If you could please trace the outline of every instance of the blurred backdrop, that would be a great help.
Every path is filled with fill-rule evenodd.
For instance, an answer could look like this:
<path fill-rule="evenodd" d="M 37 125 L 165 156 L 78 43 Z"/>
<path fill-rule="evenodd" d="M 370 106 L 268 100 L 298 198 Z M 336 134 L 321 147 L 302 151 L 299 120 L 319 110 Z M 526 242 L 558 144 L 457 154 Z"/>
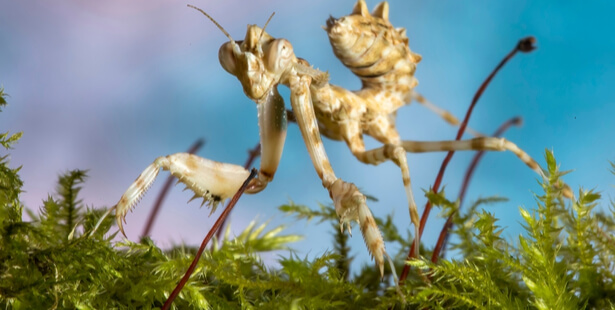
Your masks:
<path fill-rule="evenodd" d="M 53 192 L 58 175 L 71 169 L 89 169 L 89 177 L 82 192 L 85 204 L 98 207 L 114 205 L 140 172 L 158 156 L 184 151 L 199 137 L 207 140 L 199 155 L 218 161 L 243 164 L 249 150 L 259 141 L 255 104 L 244 96 L 239 82 L 220 67 L 217 56 L 218 47 L 228 39 L 201 14 L 176 1 L 27 1 L 3 1 L 0 5 L 0 83 L 9 95 L 9 105 L 0 115 L 0 131 L 24 131 L 24 136 L 12 151 L 12 166 L 24 165 L 20 173 L 25 183 L 22 199 L 29 208 L 37 209 L 48 192 Z M 615 4 L 603 2 L 489 1 L 390 1 L 390 19 L 396 27 L 407 27 L 411 49 L 424 57 L 416 72 L 419 82 L 417 90 L 433 102 L 462 118 L 479 84 L 522 36 L 535 35 L 538 47 L 534 53 L 517 55 L 494 80 L 475 109 L 469 126 L 488 134 L 512 116 L 523 116 L 523 128 L 513 128 L 505 135 L 544 165 L 544 149 L 552 149 L 563 170 L 575 169 L 564 179 L 577 191 L 579 186 L 596 189 L 612 200 L 614 177 L 609 171 L 609 160 L 615 160 L 614 126 L 615 38 L 612 34 L 615 24 L 611 19 Z M 273 36 L 286 38 L 293 44 L 296 54 L 331 75 L 331 82 L 354 90 L 360 87 L 359 81 L 334 56 L 322 26 L 330 15 L 337 17 L 349 14 L 355 1 L 200 1 L 190 2 L 211 14 L 236 39 L 243 39 L 247 24 L 263 24 L 274 10 L 276 14 L 266 29 Z M 331 248 L 331 228 L 328 224 L 304 223 L 283 216 L 276 208 L 290 200 L 313 207 L 331 202 L 315 172 L 297 127 L 291 124 L 280 167 L 273 183 L 261 194 L 243 197 L 231 217 L 233 232 L 240 232 L 252 219 L 290 226 L 286 232 L 304 234 L 307 239 L 294 245 L 299 255 L 318 255 Z M 521 232 L 519 207 L 535 208 L 533 192 L 540 192 L 536 175 L 510 153 L 489 153 L 479 165 L 465 201 L 495 195 L 511 198 L 509 202 L 490 207 L 506 229 L 503 235 L 512 238 Z M 390 163 L 369 167 L 355 160 L 344 143 L 325 140 L 325 147 L 337 175 L 355 184 L 380 200 L 369 204 L 376 216 L 394 213 L 397 226 L 411 228 L 399 169 Z M 175 186 L 162 209 L 151 236 L 162 248 L 183 242 L 198 245 L 220 211 L 208 219 L 209 210 L 199 209 L 199 202 L 185 203 L 192 195 Z M 438 140 L 455 138 L 456 130 L 425 109 L 415 104 L 399 109 L 397 125 L 403 139 Z M 422 192 L 432 184 L 445 153 L 408 154 L 413 187 L 421 213 L 425 201 Z M 168 174 L 163 173 L 138 208 L 127 216 L 127 235 L 137 241 L 154 199 Z M 457 193 L 473 153 L 456 154 L 443 180 L 450 198 Z M 434 209 L 424 235 L 425 245 L 433 246 L 443 222 Z M 360 235 L 352 237 L 352 252 L 361 263 L 370 260 Z M 378 146 L 370 138 L 367 147 Z M 368 1 L 370 9 L 378 2 Z M 288 90 L 283 87 L 288 102 Z"/>

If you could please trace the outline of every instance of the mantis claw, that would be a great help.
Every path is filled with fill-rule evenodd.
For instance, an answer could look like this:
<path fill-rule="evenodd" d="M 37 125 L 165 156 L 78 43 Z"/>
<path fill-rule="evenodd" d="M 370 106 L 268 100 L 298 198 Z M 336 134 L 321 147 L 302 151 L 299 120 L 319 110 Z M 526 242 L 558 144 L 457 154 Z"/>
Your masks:
<path fill-rule="evenodd" d="M 115 207 L 117 226 L 125 237 L 122 221 L 126 222 L 125 217 L 128 211 L 133 209 L 153 183 L 160 169 L 167 170 L 173 175 L 190 190 L 196 194 L 189 201 L 199 197 L 203 198 L 202 206 L 206 204 L 211 205 L 213 213 L 219 203 L 233 196 L 250 173 L 241 166 L 213 161 L 188 153 L 178 153 L 158 158 L 144 170 L 123 195 Z"/>

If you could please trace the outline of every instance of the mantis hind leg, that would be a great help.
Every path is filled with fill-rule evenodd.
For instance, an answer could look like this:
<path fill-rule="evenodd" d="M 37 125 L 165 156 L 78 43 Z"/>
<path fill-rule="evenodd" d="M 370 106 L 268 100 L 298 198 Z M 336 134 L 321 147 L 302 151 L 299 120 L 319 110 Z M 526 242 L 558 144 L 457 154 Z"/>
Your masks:
<path fill-rule="evenodd" d="M 467 140 L 430 141 L 401 141 L 401 146 L 408 152 L 416 153 L 446 151 L 462 151 L 466 150 L 485 151 L 510 151 L 531 169 L 539 175 L 542 180 L 548 180 L 547 176 L 537 162 L 528 154 L 514 143 L 503 138 L 489 137 L 481 137 Z M 573 192 L 567 184 L 562 184 L 561 190 L 564 197 L 573 198 Z"/>

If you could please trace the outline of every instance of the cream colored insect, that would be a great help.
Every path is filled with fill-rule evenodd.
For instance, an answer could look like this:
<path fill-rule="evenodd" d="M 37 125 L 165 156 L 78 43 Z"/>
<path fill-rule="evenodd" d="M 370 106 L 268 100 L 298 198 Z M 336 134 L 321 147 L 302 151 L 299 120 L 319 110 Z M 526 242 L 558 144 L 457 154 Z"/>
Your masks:
<path fill-rule="evenodd" d="M 231 41 L 222 45 L 219 51 L 219 60 L 225 70 L 237 77 L 243 87 L 244 93 L 257 104 L 262 153 L 259 174 L 250 184 L 247 193 L 261 192 L 273 178 L 280 160 L 286 135 L 287 118 L 283 99 L 277 91 L 278 84 L 290 87 L 290 98 L 293 112 L 316 171 L 334 203 L 342 231 L 353 221 L 358 222 L 366 244 L 382 274 L 386 252 L 381 234 L 366 203 L 366 198 L 355 185 L 336 177 L 328 159 L 321 140 L 321 134 L 333 140 L 345 141 L 354 156 L 363 163 L 377 165 L 390 159 L 400 167 L 411 219 L 415 229 L 415 236 L 419 238 L 419 217 L 412 190 L 406 152 L 430 152 L 456 150 L 509 150 L 544 179 L 544 172 L 533 159 L 514 144 L 504 139 L 482 137 L 461 141 L 440 141 L 426 142 L 401 140 L 395 126 L 396 110 L 414 100 L 427 104 L 413 89 L 418 84 L 413 72 L 421 57 L 409 49 L 405 28 L 394 28 L 388 20 L 389 8 L 387 1 L 380 3 L 370 15 L 364 0 L 359 0 L 350 15 L 338 19 L 328 18 L 325 28 L 336 56 L 362 80 L 363 88 L 357 91 L 350 91 L 328 83 L 328 74 L 312 67 L 307 61 L 297 58 L 289 41 L 272 37 L 257 25 L 250 25 L 243 41 L 235 42 L 229 34 L 202 10 L 195 8 L 210 18 L 226 35 Z M 154 180 L 160 168 L 168 170 L 195 193 L 195 197 L 201 197 L 214 208 L 222 201 L 232 196 L 250 173 L 238 165 L 216 162 L 193 155 L 179 153 L 156 159 L 137 179 L 121 198 L 116 207 L 116 216 L 119 228 L 123 231 L 122 223 L 128 210 L 132 209 Z M 371 136 L 383 144 L 380 148 L 365 150 L 363 134 Z M 429 107 L 451 123 L 456 123 L 456 119 L 445 111 Z"/>

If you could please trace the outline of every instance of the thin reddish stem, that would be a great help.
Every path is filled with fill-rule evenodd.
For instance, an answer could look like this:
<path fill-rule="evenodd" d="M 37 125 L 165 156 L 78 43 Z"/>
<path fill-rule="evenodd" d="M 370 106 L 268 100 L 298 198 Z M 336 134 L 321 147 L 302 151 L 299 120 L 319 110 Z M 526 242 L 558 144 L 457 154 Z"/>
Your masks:
<path fill-rule="evenodd" d="M 149 236 L 155 220 L 159 212 L 163 202 L 168 194 L 173 183 L 174 178 L 171 174 L 167 179 L 158 196 L 150 213 L 144 229 L 141 235 L 141 238 L 147 237 Z M 204 144 L 204 139 L 198 139 L 189 149 L 187 152 L 193 154 L 197 152 Z"/>
<path fill-rule="evenodd" d="M 247 187 L 250 181 L 257 175 L 257 169 L 252 169 L 250 174 L 248 177 L 234 196 L 210 230 L 204 239 L 191 264 L 185 274 L 164 304 L 162 308 L 164 310 L 168 309 L 174 300 L 185 285 L 194 271 L 199 260 L 204 250 L 216 231 L 220 229 L 224 221 L 228 216 Z"/>
<path fill-rule="evenodd" d="M 260 156 L 261 152 L 261 146 L 260 141 L 254 148 L 248 151 L 249 156 L 244 165 L 244 167 L 246 170 L 250 168 L 252 166 L 254 161 Z M 219 229 L 216 234 L 216 240 L 220 240 L 221 237 L 224 230 L 225 229 Z M 226 223 L 226 218 L 222 223 L 221 227 L 224 227 Z"/>
<path fill-rule="evenodd" d="M 444 255 L 443 249 L 445 249 L 450 231 L 453 227 L 453 223 L 452 221 L 454 216 L 462 206 L 464 198 L 472 176 L 480 160 L 484 155 L 486 151 L 478 151 L 475 155 L 465 174 L 463 182 L 458 196 L 459 198 L 459 202 L 458 209 L 452 212 L 449 216 L 441 231 L 432 255 L 431 261 L 435 263 L 439 260 L 440 254 Z M 513 125 L 520 126 L 522 122 L 521 117 L 515 117 L 502 124 L 494 134 L 493 137 L 499 137 Z"/>
<path fill-rule="evenodd" d="M 495 75 L 518 51 L 529 52 L 535 49 L 534 44 L 536 40 L 532 37 L 526 37 L 528 38 L 521 39 L 512 51 L 508 53 L 482 84 L 479 88 L 474 96 L 456 136 L 455 140 L 459 140 L 465 131 L 472 112 L 478 100 L 482 95 L 484 91 Z M 408 260 L 416 256 L 414 243 L 419 242 L 432 207 L 431 203 L 427 200 L 421 219 L 419 229 L 419 236 L 415 236 L 415 239 L 412 244 L 407 258 Z M 444 173 L 448 164 L 452 158 L 454 151 L 449 151 L 444 159 L 432 188 L 433 192 L 438 192 Z M 410 267 L 409 265 L 405 265 L 400 276 L 400 285 L 407 278 Z"/>

